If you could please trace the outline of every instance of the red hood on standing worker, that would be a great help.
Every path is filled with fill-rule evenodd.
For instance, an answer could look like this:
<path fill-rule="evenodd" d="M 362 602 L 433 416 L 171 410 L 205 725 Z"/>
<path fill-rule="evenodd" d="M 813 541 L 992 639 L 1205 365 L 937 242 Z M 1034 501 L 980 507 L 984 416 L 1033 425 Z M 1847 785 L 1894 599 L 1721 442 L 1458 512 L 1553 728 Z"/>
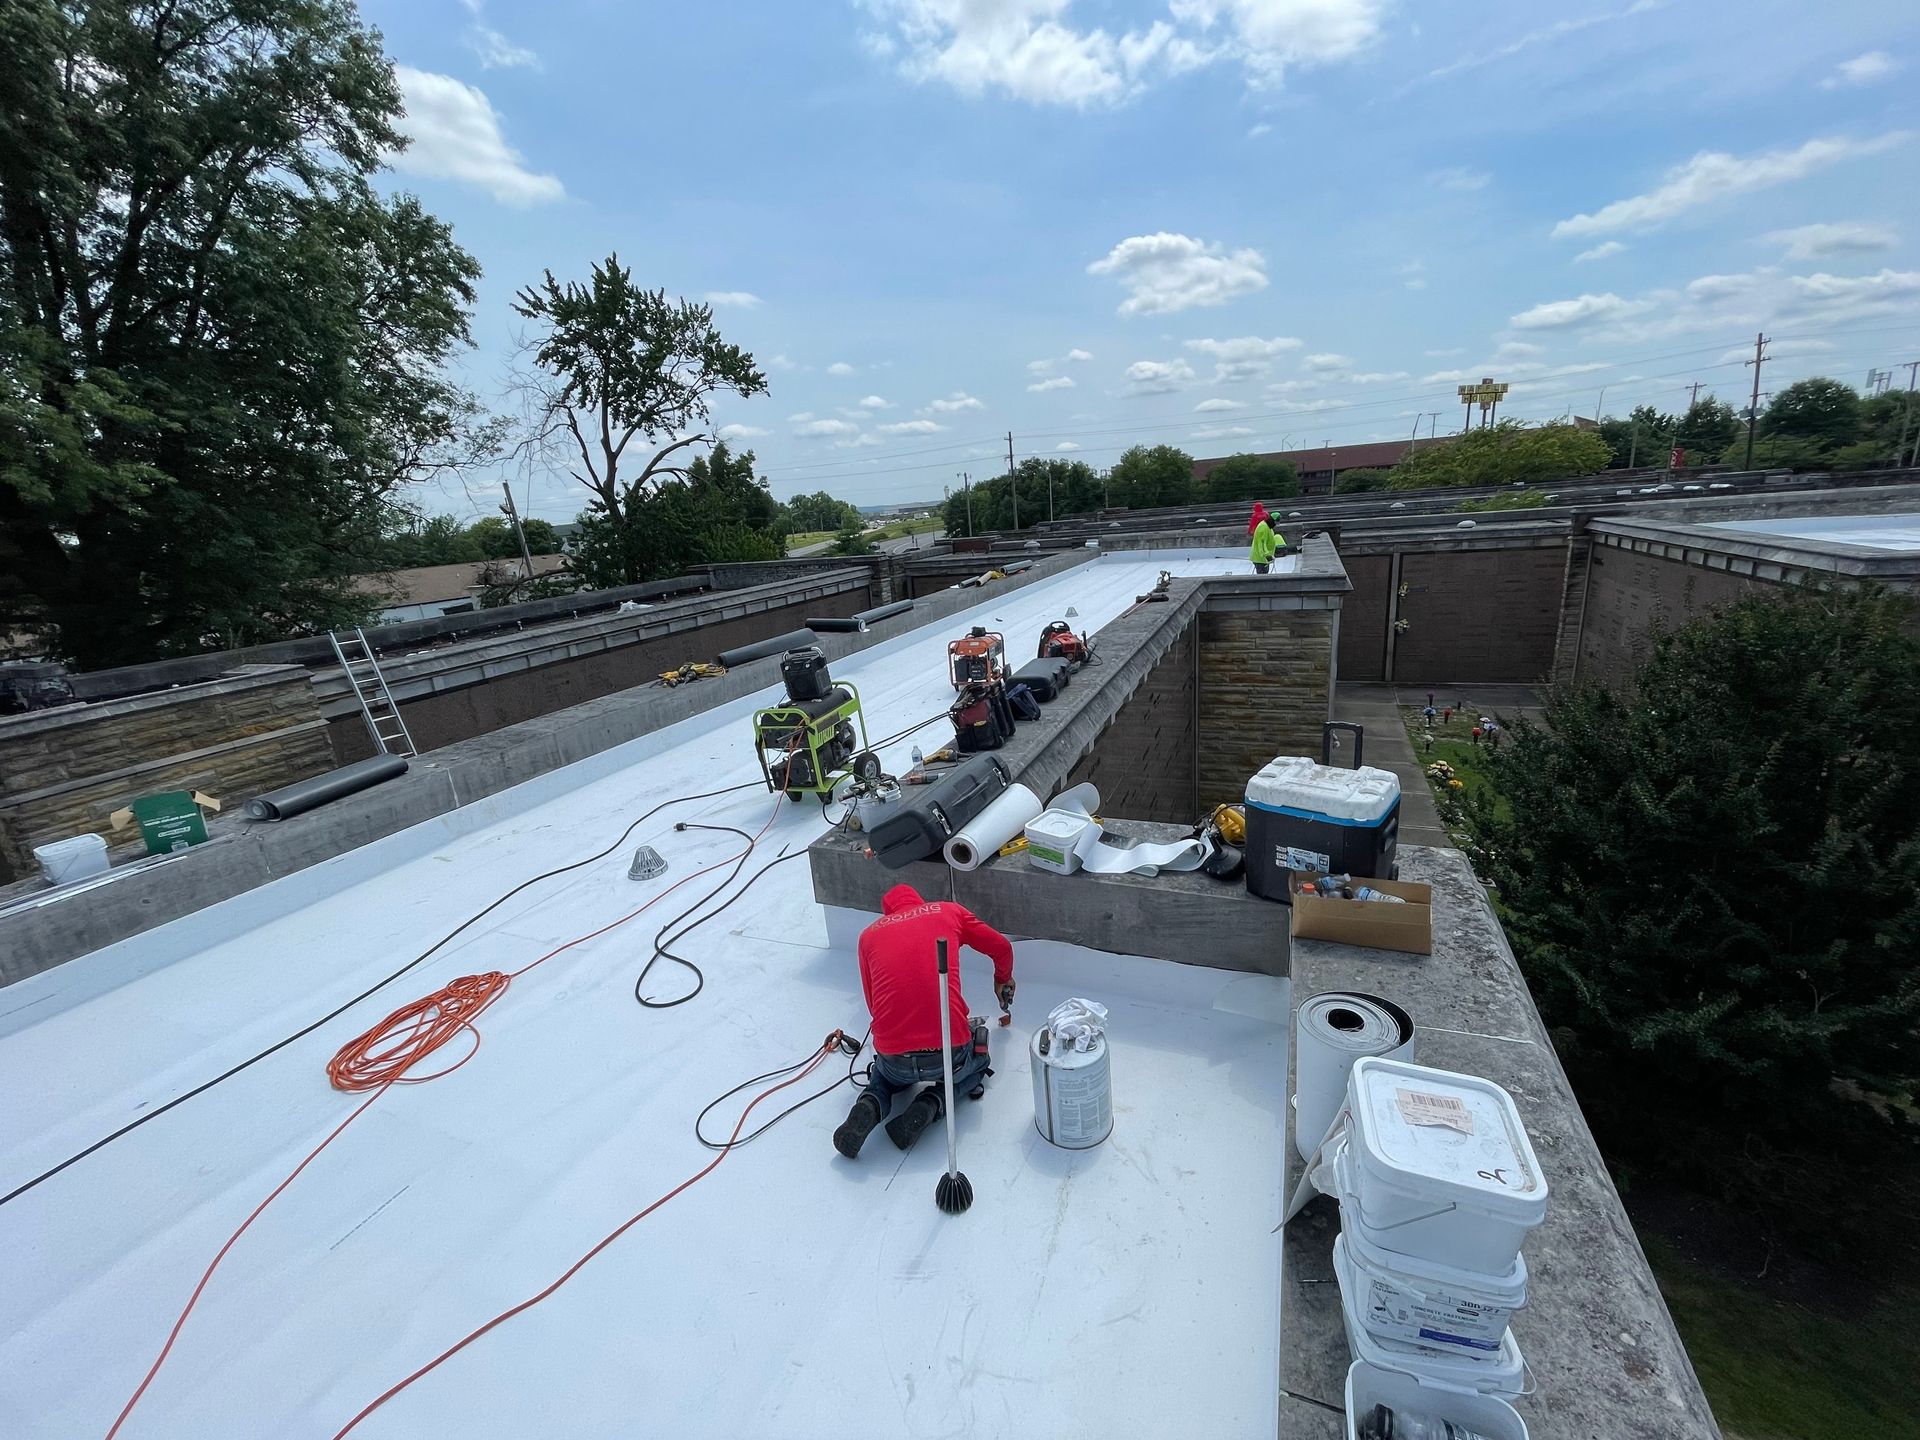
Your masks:
<path fill-rule="evenodd" d="M 1247 533 L 1251 536 L 1263 520 L 1271 520 L 1270 514 L 1261 502 L 1255 500 L 1247 529 Z"/>
<path fill-rule="evenodd" d="M 937 941 L 943 937 L 948 941 L 951 1032 L 957 1042 L 967 1037 L 969 1012 L 962 990 L 960 952 L 965 945 L 992 959 L 996 988 L 1013 978 L 1013 951 L 1009 940 L 956 902 L 927 902 L 909 885 L 893 886 L 883 897 L 883 915 L 862 932 L 857 949 L 863 990 L 873 1021 L 872 1042 L 878 1053 L 894 1055 L 940 1048 L 940 1013 L 936 1005 Z"/>

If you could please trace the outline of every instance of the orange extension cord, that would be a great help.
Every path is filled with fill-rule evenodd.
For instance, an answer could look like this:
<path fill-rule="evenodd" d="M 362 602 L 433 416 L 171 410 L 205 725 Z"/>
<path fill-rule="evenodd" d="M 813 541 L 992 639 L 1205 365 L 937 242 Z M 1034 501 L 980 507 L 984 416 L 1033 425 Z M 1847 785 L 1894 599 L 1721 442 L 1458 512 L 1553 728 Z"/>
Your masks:
<path fill-rule="evenodd" d="M 341 1048 L 326 1066 L 332 1086 L 345 1092 L 372 1092 L 293 1169 L 234 1230 L 204 1270 L 155 1359 L 107 1433 L 106 1440 L 115 1440 L 164 1364 L 216 1270 L 246 1231 L 316 1158 L 393 1085 L 421 1083 L 449 1074 L 472 1059 L 482 1040 L 473 1022 L 506 991 L 511 981 L 564 952 L 626 924 L 681 887 L 742 858 L 735 854 L 691 873 L 616 920 L 553 948 L 517 970 L 459 977 L 438 990 L 404 1006 Z M 472 1047 L 458 1061 L 430 1074 L 409 1076 L 410 1068 L 461 1033 L 471 1035 Z M 547 1291 L 499 1317 L 378 1399 L 351 1422 L 349 1429 L 391 1396 L 494 1325 L 537 1302 L 572 1275 L 572 1269 Z M 711 1165 L 634 1217 L 581 1260 L 575 1270 L 634 1223 L 713 1169 Z M 767 821 L 749 843 L 747 853 L 769 832 L 786 797 L 779 792 Z M 792 1080 L 764 1092 L 769 1095 Z"/>

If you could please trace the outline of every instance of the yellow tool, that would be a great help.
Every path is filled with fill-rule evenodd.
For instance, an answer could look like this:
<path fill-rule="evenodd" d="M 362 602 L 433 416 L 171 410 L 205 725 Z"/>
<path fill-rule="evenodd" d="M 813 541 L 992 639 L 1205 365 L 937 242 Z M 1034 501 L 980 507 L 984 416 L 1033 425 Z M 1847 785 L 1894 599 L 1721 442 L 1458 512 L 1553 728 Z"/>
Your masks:
<path fill-rule="evenodd" d="M 690 662 L 674 670 L 660 673 L 659 679 L 670 688 L 699 679 L 722 676 L 727 672 L 724 666 L 703 662 Z"/>
<path fill-rule="evenodd" d="M 1217 830 L 1222 840 L 1234 846 L 1244 846 L 1246 838 L 1246 822 L 1244 808 L 1234 804 L 1220 804 L 1212 811 L 1208 822 Z"/>

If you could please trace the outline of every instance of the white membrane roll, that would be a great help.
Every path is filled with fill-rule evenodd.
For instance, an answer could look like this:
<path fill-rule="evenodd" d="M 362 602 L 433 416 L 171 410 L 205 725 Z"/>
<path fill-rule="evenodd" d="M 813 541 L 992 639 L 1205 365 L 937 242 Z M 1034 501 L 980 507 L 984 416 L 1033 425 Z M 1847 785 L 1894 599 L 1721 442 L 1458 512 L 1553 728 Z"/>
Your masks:
<path fill-rule="evenodd" d="M 1357 1060 L 1370 1056 L 1386 1056 L 1411 1061 L 1414 1057 L 1414 1023 L 1403 1009 L 1380 997 L 1350 992 L 1330 992 L 1310 997 L 1299 1006 L 1296 1019 L 1296 1083 L 1295 1148 L 1303 1159 L 1311 1159 L 1344 1105 L 1350 1071 Z"/>
<path fill-rule="evenodd" d="M 993 800 L 981 813 L 948 840 L 943 851 L 946 862 L 954 869 L 970 871 L 995 857 L 999 849 L 1024 831 L 1026 824 L 1040 814 L 1043 807 L 1037 795 L 1025 785 L 1015 783 Z"/>

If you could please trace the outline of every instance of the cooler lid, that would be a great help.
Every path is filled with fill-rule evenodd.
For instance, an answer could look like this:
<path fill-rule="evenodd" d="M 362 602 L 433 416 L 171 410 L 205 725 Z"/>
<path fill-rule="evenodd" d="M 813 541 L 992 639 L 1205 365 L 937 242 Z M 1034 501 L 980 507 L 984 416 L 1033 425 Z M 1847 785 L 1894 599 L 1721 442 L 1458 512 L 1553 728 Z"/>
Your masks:
<path fill-rule="evenodd" d="M 1400 798 L 1399 780 L 1392 772 L 1372 766 L 1346 769 L 1322 765 L 1304 756 L 1279 756 L 1248 781 L 1245 797 L 1247 804 L 1271 811 L 1295 812 L 1337 823 L 1372 824 L 1386 816 Z"/>
<path fill-rule="evenodd" d="M 1404 1190 L 1429 1191 L 1439 1198 L 1469 1196 L 1480 1208 L 1509 1211 L 1514 1219 L 1537 1225 L 1544 1214 L 1548 1185 L 1511 1096 L 1500 1086 L 1483 1078 L 1370 1056 L 1357 1061 L 1349 1077 L 1348 1108 L 1353 1117 L 1355 1157 L 1363 1172 Z"/>
<path fill-rule="evenodd" d="M 1526 1364 L 1510 1326 L 1502 1338 L 1500 1349 L 1492 1356 L 1479 1357 L 1467 1352 L 1451 1352 L 1374 1336 L 1359 1319 L 1357 1297 L 1360 1287 L 1346 1243 L 1346 1235 L 1339 1235 L 1334 1241 L 1334 1268 L 1350 1350 L 1355 1361 L 1411 1376 L 1420 1384 L 1446 1390 L 1510 1397 L 1525 1394 Z"/>

